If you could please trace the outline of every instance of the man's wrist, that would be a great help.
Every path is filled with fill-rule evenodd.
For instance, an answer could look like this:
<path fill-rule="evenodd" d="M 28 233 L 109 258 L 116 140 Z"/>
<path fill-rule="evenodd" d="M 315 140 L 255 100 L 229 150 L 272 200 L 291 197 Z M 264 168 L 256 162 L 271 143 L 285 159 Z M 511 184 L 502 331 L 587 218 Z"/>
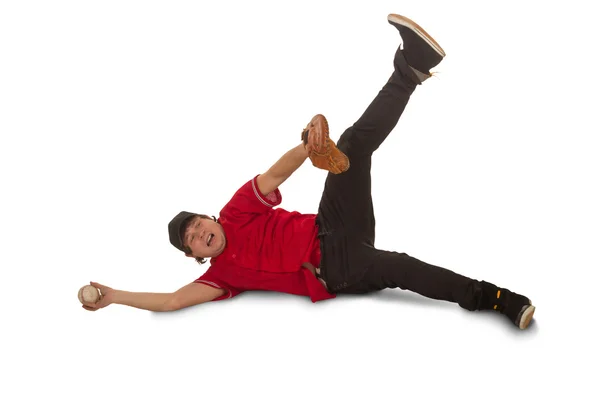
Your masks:
<path fill-rule="evenodd" d="M 109 297 L 108 300 L 110 304 L 123 304 L 123 291 L 121 290 L 113 290 Z"/>
<path fill-rule="evenodd" d="M 306 150 L 306 145 L 303 143 L 302 143 L 298 145 L 296 149 L 297 149 L 300 154 L 305 158 L 308 158 L 309 155 L 307 149 Z"/>

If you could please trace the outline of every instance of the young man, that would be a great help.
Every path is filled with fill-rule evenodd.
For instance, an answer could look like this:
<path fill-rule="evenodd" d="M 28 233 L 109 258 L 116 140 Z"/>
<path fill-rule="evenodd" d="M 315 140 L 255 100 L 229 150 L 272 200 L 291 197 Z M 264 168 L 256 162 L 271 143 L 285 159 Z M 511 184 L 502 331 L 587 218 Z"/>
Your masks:
<path fill-rule="evenodd" d="M 339 169 L 329 168 L 317 214 L 303 214 L 276 208 L 282 201 L 279 186 L 310 157 L 305 141 L 287 152 L 265 173 L 254 176 L 238 189 L 216 218 L 183 211 L 173 218 L 168 227 L 171 244 L 200 263 L 210 258 L 210 266 L 202 276 L 174 293 L 134 293 L 115 290 L 96 283 L 91 283 L 102 291 L 103 298 L 98 304 L 85 304 L 84 309 L 93 310 L 115 303 L 156 311 L 174 310 L 205 302 L 229 299 L 245 291 L 268 290 L 310 297 L 313 302 L 335 298 L 337 293 L 364 293 L 390 288 L 409 290 L 430 298 L 453 302 L 468 310 L 493 309 L 506 316 L 519 328 L 524 329 L 530 324 L 535 308 L 528 298 L 485 281 L 478 281 L 421 261 L 404 253 L 382 250 L 374 247 L 375 223 L 371 193 L 371 157 L 396 125 L 413 91 L 431 76 L 430 69 L 439 64 L 445 56 L 444 51 L 427 32 L 408 18 L 391 13 L 387 21 L 399 31 L 402 41 L 393 59 L 394 70 L 390 78 L 360 118 L 342 134 L 336 145 L 330 142 Z M 326 124 L 325 118 L 319 115 L 312 119 L 311 124 Z"/>

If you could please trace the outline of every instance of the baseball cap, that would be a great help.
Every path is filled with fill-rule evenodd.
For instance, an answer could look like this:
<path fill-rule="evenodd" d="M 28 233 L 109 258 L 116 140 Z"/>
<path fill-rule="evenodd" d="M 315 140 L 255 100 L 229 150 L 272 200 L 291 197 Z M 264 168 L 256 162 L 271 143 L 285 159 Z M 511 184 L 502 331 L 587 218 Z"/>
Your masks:
<path fill-rule="evenodd" d="M 183 245 L 183 239 L 180 233 L 183 226 L 189 218 L 199 215 L 198 214 L 185 211 L 182 211 L 174 217 L 168 224 L 169 238 L 172 245 L 181 251 L 185 252 Z"/>

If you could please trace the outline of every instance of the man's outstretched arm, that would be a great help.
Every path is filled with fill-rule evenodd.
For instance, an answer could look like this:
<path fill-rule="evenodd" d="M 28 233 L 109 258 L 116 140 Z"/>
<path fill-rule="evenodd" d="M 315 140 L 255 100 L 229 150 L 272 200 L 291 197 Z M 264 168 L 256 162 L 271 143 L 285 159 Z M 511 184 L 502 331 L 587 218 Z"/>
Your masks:
<path fill-rule="evenodd" d="M 141 309 L 160 312 L 173 311 L 211 301 L 225 294 L 226 290 L 195 282 L 187 284 L 175 292 L 167 293 L 132 292 L 113 289 L 107 286 L 94 282 L 89 283 L 101 291 L 102 297 L 97 303 L 83 303 L 83 308 L 90 311 L 94 311 L 112 304 L 119 304 Z"/>
<path fill-rule="evenodd" d="M 257 177 L 258 188 L 264 196 L 270 193 L 279 187 L 284 182 L 305 162 L 308 157 L 308 154 L 303 143 L 302 143 L 288 151 L 272 166 L 264 173 Z"/>

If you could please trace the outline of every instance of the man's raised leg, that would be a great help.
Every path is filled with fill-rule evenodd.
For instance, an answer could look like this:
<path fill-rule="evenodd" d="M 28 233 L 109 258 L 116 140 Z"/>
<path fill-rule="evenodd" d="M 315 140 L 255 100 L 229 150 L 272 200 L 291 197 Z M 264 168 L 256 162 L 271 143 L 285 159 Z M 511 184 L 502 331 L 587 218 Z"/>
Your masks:
<path fill-rule="evenodd" d="M 371 263 L 370 254 L 361 252 L 362 247 L 374 249 L 375 231 L 375 221 L 371 193 L 371 157 L 395 127 L 416 87 L 431 76 L 430 69 L 440 63 L 445 54 L 439 45 L 419 26 L 407 18 L 398 15 L 390 14 L 387 21 L 400 32 L 402 43 L 395 52 L 393 63 L 394 69 L 390 78 L 357 121 L 342 134 L 337 143 L 338 148 L 349 157 L 349 169 L 340 174 L 328 173 L 317 216 L 321 241 L 321 265 L 325 280 L 332 291 L 350 286 L 359 280 Z"/>
<path fill-rule="evenodd" d="M 413 21 L 405 17 L 395 14 L 390 14 L 387 21 L 398 29 L 403 43 L 397 49 L 393 62 L 394 72 L 386 84 L 358 120 L 342 134 L 338 142 L 339 147 L 349 156 L 371 155 L 380 146 L 397 124 L 414 89 L 431 76 L 430 70 L 441 62 L 445 56 L 445 52 L 439 45 L 426 31 Z"/>
<path fill-rule="evenodd" d="M 396 126 L 415 88 L 431 76 L 430 69 L 440 63 L 445 55 L 444 51 L 425 30 L 409 19 L 395 14 L 390 14 L 387 21 L 399 31 L 402 41 L 395 54 L 393 62 L 394 70 L 390 78 L 357 121 L 342 134 L 337 143 L 338 148 L 347 155 L 350 161 L 350 166 L 348 170 L 340 174 L 329 173 L 325 183 L 323 195 L 319 209 L 320 221 L 330 228 L 343 229 L 366 234 L 367 243 L 373 241 L 374 231 L 374 221 L 371 194 L 371 157 Z"/>

